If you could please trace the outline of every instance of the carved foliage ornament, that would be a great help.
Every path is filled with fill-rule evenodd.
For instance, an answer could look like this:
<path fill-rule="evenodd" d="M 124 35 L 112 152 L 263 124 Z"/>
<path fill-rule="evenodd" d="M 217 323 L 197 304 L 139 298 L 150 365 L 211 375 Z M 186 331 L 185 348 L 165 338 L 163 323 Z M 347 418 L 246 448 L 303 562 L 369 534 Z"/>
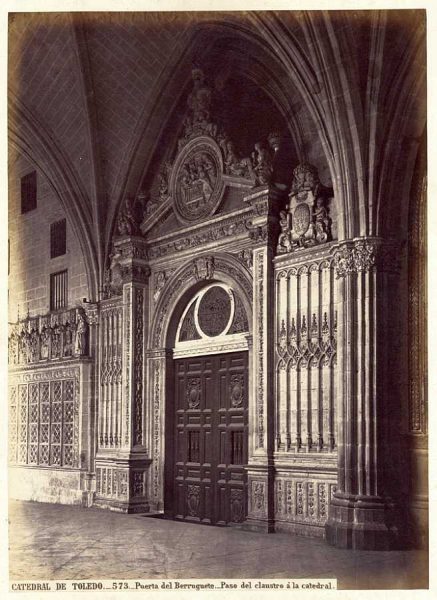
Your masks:
<path fill-rule="evenodd" d="M 337 278 L 344 277 L 356 273 L 363 273 L 375 268 L 386 271 L 391 271 L 395 272 L 399 270 L 401 257 L 400 247 L 395 244 L 387 244 L 379 240 L 366 240 L 364 239 L 351 242 L 347 242 L 334 253 L 334 262 Z"/>

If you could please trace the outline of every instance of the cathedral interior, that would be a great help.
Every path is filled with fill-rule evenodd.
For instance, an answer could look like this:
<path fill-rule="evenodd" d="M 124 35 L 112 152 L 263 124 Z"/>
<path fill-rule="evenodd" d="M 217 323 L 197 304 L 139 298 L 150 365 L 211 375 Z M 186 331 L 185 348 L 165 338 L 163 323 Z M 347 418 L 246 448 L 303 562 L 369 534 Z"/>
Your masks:
<path fill-rule="evenodd" d="M 168 519 L 258 531 L 318 537 L 339 548 L 384 550 L 428 544 L 428 465 L 426 319 L 426 30 L 424 10 L 335 11 L 56 13 L 15 13 L 9 15 L 8 98 L 9 168 L 9 488 L 11 498 L 91 507 L 128 513 L 161 514 Z"/>

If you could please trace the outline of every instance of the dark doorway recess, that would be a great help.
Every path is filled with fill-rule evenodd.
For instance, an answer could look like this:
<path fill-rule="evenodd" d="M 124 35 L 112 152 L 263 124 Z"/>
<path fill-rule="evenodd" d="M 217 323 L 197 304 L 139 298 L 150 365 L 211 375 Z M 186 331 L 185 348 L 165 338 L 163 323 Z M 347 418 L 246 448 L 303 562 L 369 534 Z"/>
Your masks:
<path fill-rule="evenodd" d="M 247 479 L 244 467 L 247 463 L 248 403 L 248 365 L 247 352 L 239 352 L 174 360 L 174 388 L 167 398 L 165 516 L 174 519 L 213 525 L 237 524 L 245 520 L 247 512 Z"/>

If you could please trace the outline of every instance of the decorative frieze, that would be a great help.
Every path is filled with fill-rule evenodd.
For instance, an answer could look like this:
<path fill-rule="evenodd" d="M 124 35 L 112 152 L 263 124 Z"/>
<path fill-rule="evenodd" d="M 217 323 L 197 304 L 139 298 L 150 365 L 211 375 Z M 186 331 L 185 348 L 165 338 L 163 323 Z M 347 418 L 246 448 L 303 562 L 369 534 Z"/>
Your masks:
<path fill-rule="evenodd" d="M 82 307 L 60 312 L 54 312 L 41 316 L 24 319 L 12 325 L 8 341 L 9 357 L 10 366 L 32 364 L 65 359 L 74 357 L 79 358 L 88 356 L 89 350 L 89 328 L 85 312 Z"/>
<path fill-rule="evenodd" d="M 275 481 L 275 518 L 282 522 L 306 524 L 320 526 L 324 525 L 328 517 L 328 511 L 329 499 L 336 484 L 328 480 L 289 478 L 278 477 Z"/>
<path fill-rule="evenodd" d="M 190 249 L 194 249 L 212 242 L 218 242 L 221 240 L 243 234 L 249 235 L 249 230 L 251 222 L 250 219 L 244 218 L 244 215 L 240 215 L 231 217 L 214 225 L 210 225 L 202 228 L 200 232 L 194 232 L 188 233 L 184 236 L 177 236 L 174 240 L 154 243 L 150 246 L 149 251 L 150 260 L 171 255 Z"/>

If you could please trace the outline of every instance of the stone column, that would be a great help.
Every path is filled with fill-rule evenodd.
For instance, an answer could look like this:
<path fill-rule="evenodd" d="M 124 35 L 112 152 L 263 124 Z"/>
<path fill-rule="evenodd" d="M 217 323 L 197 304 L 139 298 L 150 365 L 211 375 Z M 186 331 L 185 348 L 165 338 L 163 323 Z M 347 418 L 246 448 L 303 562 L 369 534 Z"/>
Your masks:
<path fill-rule="evenodd" d="M 273 261 L 278 232 L 277 208 L 279 200 L 269 187 L 257 188 L 244 199 L 254 207 L 251 236 L 253 240 L 253 332 L 252 373 L 252 391 L 249 408 L 249 455 L 247 471 L 248 483 L 248 515 L 243 527 L 255 530 L 270 532 L 274 531 L 274 472 L 273 462 L 274 440 L 273 364 L 274 358 L 274 292 Z"/>
<path fill-rule="evenodd" d="M 96 454 L 98 433 L 97 420 L 97 403 L 98 395 L 96 370 L 98 351 L 98 335 L 99 313 L 98 304 L 85 301 L 85 298 L 81 305 L 85 312 L 87 321 L 89 326 L 88 347 L 89 355 L 92 360 L 90 362 L 90 368 L 86 370 L 89 374 L 88 381 L 82 384 L 87 387 L 88 393 L 87 414 L 82 416 L 83 419 L 86 424 L 86 446 L 85 451 L 86 467 L 87 471 L 85 477 L 82 503 L 86 506 L 92 506 L 95 488 L 95 458 Z"/>
<path fill-rule="evenodd" d="M 121 413 L 118 417 L 121 421 L 121 440 L 117 447 L 104 449 L 99 452 L 96 462 L 97 478 L 97 504 L 124 512 L 145 512 L 149 510 L 147 485 L 148 479 L 148 471 L 151 460 L 145 444 L 146 437 L 144 407 L 145 389 L 145 375 L 144 352 L 147 310 L 149 268 L 147 262 L 146 244 L 144 238 L 124 237 L 114 241 L 115 252 L 119 255 L 118 262 L 122 284 L 123 306 L 122 394 Z"/>
<path fill-rule="evenodd" d="M 396 445 L 393 433 L 399 418 L 390 390 L 390 353 L 395 349 L 389 343 L 390 322 L 393 318 L 393 308 L 390 304 L 390 296 L 393 292 L 393 276 L 397 268 L 396 256 L 400 249 L 375 238 L 360 238 L 339 244 L 334 250 L 334 263 L 339 286 L 338 327 L 338 486 L 331 500 L 329 516 L 325 530 L 328 543 L 338 547 L 371 550 L 392 548 L 398 536 L 395 506 L 390 496 L 395 471 Z"/>

